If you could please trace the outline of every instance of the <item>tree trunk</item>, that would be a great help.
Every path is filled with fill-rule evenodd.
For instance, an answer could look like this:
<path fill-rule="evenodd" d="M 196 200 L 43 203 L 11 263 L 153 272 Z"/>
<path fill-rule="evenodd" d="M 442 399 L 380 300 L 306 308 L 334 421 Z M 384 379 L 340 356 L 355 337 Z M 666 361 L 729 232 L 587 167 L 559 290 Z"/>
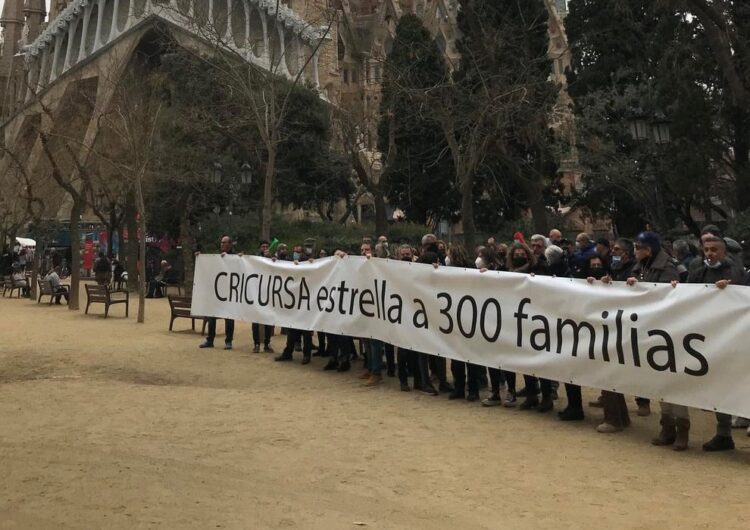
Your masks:
<path fill-rule="evenodd" d="M 38 287 L 37 280 L 39 276 L 39 271 L 41 262 L 42 250 L 41 245 L 39 245 L 39 241 L 37 241 L 37 246 L 35 250 L 34 255 L 32 262 L 32 273 L 30 282 L 31 296 L 32 301 L 38 299 Z"/>
<path fill-rule="evenodd" d="M 146 249 L 145 245 L 147 233 L 145 203 L 142 181 L 143 175 L 139 173 L 136 177 L 136 201 L 138 214 L 139 244 L 138 277 L 138 310 L 137 323 L 145 323 L 145 306 L 146 284 L 145 266 L 146 256 Z"/>
<path fill-rule="evenodd" d="M 547 213 L 544 202 L 542 183 L 538 180 L 543 177 L 537 176 L 535 179 L 532 175 L 532 180 L 528 183 L 527 190 L 527 197 L 532 215 L 534 229 L 536 233 L 544 235 L 548 234 L 548 226 Z"/>
<path fill-rule="evenodd" d="M 191 232 L 189 213 L 187 205 L 184 205 L 181 211 L 180 220 L 180 239 L 182 247 L 182 251 L 184 275 L 184 289 L 187 296 L 191 297 L 194 277 L 194 239 Z"/>
<path fill-rule="evenodd" d="M 134 194 L 132 191 L 127 194 L 125 216 L 128 233 L 127 256 L 126 268 L 128 275 L 128 291 L 132 292 L 136 292 L 138 288 L 138 266 L 137 268 L 139 250 L 138 249 L 138 228 Z"/>
<path fill-rule="evenodd" d="M 375 210 L 375 225 L 376 237 L 386 234 L 388 226 L 387 221 L 385 198 L 379 186 L 373 193 L 373 198 Z"/>
<path fill-rule="evenodd" d="M 73 200 L 73 204 L 70 214 L 70 221 L 69 232 L 71 243 L 70 282 L 70 294 L 68 310 L 79 310 L 80 273 L 81 268 L 80 241 L 80 217 L 82 212 L 83 206 L 79 200 Z"/>
<path fill-rule="evenodd" d="M 473 184 L 473 176 L 469 174 L 464 174 L 460 180 L 461 184 L 460 188 L 461 194 L 461 216 L 463 228 L 464 240 L 464 246 L 469 252 L 473 252 L 476 238 L 476 229 L 474 217 Z"/>
<path fill-rule="evenodd" d="M 735 108 L 732 114 L 734 125 L 733 149 L 734 153 L 737 206 L 740 212 L 750 208 L 750 114 L 743 109 Z"/>
<path fill-rule="evenodd" d="M 260 235 L 262 240 L 271 241 L 271 226 L 273 195 L 273 187 L 275 172 L 276 147 L 274 146 L 268 149 L 268 153 L 266 166 L 261 221 L 261 226 Z"/>

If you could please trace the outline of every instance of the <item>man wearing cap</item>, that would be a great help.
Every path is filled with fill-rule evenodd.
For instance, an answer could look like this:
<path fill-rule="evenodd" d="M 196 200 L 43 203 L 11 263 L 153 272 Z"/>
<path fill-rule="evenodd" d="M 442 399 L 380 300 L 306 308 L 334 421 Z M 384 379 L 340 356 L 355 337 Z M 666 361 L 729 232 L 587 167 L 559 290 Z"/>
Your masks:
<path fill-rule="evenodd" d="M 662 247 L 660 235 L 651 231 L 646 231 L 638 234 L 634 246 L 634 251 L 636 262 L 632 270 L 632 275 L 626 280 L 628 285 L 633 285 L 640 281 L 652 283 L 670 283 L 679 281 L 679 274 L 673 261 Z M 684 406 L 661 402 L 661 430 L 658 436 L 651 441 L 655 445 L 673 445 L 675 450 L 684 450 L 687 446 L 687 440 L 690 424 L 688 409 Z"/>

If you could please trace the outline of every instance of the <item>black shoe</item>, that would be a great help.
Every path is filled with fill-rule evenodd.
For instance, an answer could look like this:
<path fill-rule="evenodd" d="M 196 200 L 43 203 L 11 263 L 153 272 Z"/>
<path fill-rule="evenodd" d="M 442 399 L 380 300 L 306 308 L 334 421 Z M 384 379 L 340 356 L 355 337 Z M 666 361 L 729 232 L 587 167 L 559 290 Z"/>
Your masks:
<path fill-rule="evenodd" d="M 274 361 L 279 362 L 283 362 L 292 361 L 293 359 L 292 355 L 288 355 L 282 353 L 282 354 L 274 358 Z"/>
<path fill-rule="evenodd" d="M 411 389 L 408 383 L 404 382 L 403 382 L 401 383 L 400 384 L 400 390 L 403 392 L 410 392 L 411 390 Z"/>
<path fill-rule="evenodd" d="M 309 355 L 304 355 L 302 359 L 302 363 L 301 364 L 305 365 L 310 363 L 311 361 L 311 356 Z"/>
<path fill-rule="evenodd" d="M 444 393 L 450 393 L 454 391 L 454 390 L 453 386 L 446 382 L 440 382 L 438 386 L 438 388 L 439 392 Z"/>
<path fill-rule="evenodd" d="M 735 445 L 732 436 L 725 436 L 715 435 L 710 441 L 702 445 L 704 451 L 711 452 L 723 451 L 730 450 L 735 450 Z"/>
<path fill-rule="evenodd" d="M 395 368 L 388 368 L 386 372 L 388 377 L 395 377 L 396 373 Z"/>
<path fill-rule="evenodd" d="M 455 389 L 449 394 L 448 398 L 449 400 L 464 399 L 465 397 L 465 392 L 462 390 Z"/>
<path fill-rule="evenodd" d="M 332 359 L 327 363 L 323 369 L 326 371 L 337 370 L 339 366 L 337 361 L 336 361 Z"/>
<path fill-rule="evenodd" d="M 584 419 L 584 413 L 582 410 L 566 408 L 558 413 L 558 416 L 561 421 L 579 421 Z"/>
<path fill-rule="evenodd" d="M 526 397 L 528 396 L 528 392 L 527 388 L 524 388 L 519 391 L 516 392 L 516 397 L 519 398 Z"/>
<path fill-rule="evenodd" d="M 539 406 L 539 402 L 538 398 L 534 397 L 527 397 L 527 399 L 519 405 L 519 410 L 528 410 L 536 408 Z"/>
<path fill-rule="evenodd" d="M 344 372 L 349 371 L 351 367 L 349 362 L 344 362 L 339 365 L 337 369 L 338 372 Z"/>
<path fill-rule="evenodd" d="M 554 403 L 552 399 L 550 398 L 545 398 L 547 399 L 542 399 L 537 408 L 538 412 L 542 413 L 550 411 L 554 408 Z"/>
<path fill-rule="evenodd" d="M 477 393 L 469 393 L 468 395 L 467 393 L 466 399 L 467 401 L 472 402 L 478 401 L 480 398 L 479 394 Z"/>
<path fill-rule="evenodd" d="M 439 394 L 438 392 L 430 382 L 419 387 L 419 391 L 429 395 L 436 396 Z"/>

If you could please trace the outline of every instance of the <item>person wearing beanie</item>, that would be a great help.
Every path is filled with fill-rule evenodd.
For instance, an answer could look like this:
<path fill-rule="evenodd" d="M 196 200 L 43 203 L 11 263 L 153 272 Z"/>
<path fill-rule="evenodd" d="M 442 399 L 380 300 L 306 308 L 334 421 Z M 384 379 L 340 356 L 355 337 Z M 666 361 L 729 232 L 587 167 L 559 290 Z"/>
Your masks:
<path fill-rule="evenodd" d="M 679 274 L 673 261 L 662 247 L 660 235 L 651 231 L 646 231 L 638 234 L 634 243 L 634 250 L 636 261 L 630 277 L 626 280 L 627 284 L 632 286 L 639 282 L 656 283 L 670 283 L 679 281 Z M 687 446 L 690 421 L 687 407 L 664 402 L 661 402 L 661 431 L 652 441 L 653 445 L 661 446 L 672 445 L 675 450 L 685 450 Z"/>

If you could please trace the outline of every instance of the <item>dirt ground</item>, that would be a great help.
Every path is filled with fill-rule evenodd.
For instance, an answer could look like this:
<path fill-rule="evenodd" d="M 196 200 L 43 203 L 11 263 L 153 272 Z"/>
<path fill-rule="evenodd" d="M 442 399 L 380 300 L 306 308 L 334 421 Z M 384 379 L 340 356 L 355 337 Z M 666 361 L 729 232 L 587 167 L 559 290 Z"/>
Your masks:
<path fill-rule="evenodd" d="M 147 300 L 147 324 L 136 324 L 134 303 L 128 320 L 116 306 L 105 321 L 98 306 L 90 315 L 24 300 L 0 298 L 0 529 L 91 528 L 373 529 L 622 528 L 750 528 L 748 505 L 750 440 L 742 430 L 735 433 L 738 450 L 730 454 L 703 454 L 699 445 L 713 435 L 714 421 L 709 413 L 694 411 L 690 451 L 682 454 L 649 445 L 658 417 L 634 418 L 628 432 L 605 436 L 594 431 L 601 412 L 588 408 L 586 422 L 563 424 L 552 415 L 498 408 L 399 391 L 394 377 L 378 388 L 363 388 L 357 370 L 344 374 L 322 372 L 323 360 L 315 357 L 312 364 L 274 363 L 270 354 L 251 354 L 250 324 L 237 323 L 234 351 L 197 349 L 200 338 L 183 318 L 176 322 L 177 332 L 168 332 L 169 309 L 166 299 Z M 273 344 L 279 350 L 282 337 L 275 337 Z"/>

